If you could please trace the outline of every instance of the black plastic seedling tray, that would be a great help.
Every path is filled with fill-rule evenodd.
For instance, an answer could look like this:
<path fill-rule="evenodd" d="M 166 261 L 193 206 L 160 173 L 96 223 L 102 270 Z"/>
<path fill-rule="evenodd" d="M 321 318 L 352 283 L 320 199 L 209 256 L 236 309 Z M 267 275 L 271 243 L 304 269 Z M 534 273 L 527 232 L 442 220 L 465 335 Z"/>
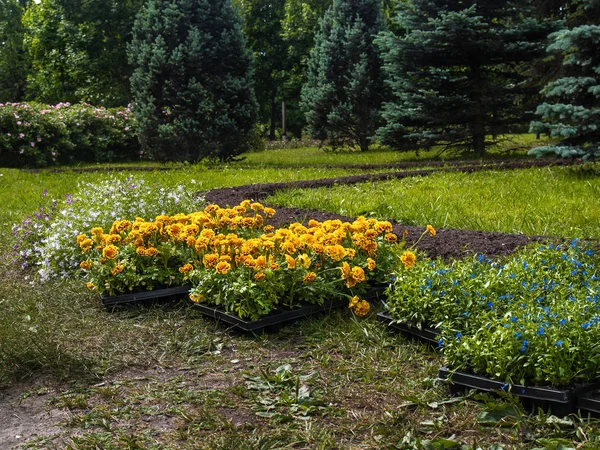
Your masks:
<path fill-rule="evenodd" d="M 518 397 L 526 408 L 534 412 L 540 408 L 553 414 L 560 417 L 564 417 L 571 413 L 576 412 L 577 397 L 573 389 L 558 389 L 550 387 L 534 386 L 528 386 L 513 384 L 507 384 L 500 381 L 492 380 L 486 377 L 457 371 L 452 371 L 443 366 L 439 371 L 438 377 L 442 380 L 448 380 L 451 384 L 451 392 L 456 393 L 466 389 L 475 389 L 485 392 L 507 392 Z"/>
<path fill-rule="evenodd" d="M 234 326 L 239 329 L 246 332 L 259 333 L 265 331 L 278 330 L 283 324 L 295 321 L 302 318 L 329 311 L 343 306 L 347 306 L 348 302 L 346 299 L 326 302 L 322 305 L 308 305 L 295 309 L 283 310 L 272 313 L 258 320 L 253 321 L 242 319 L 217 307 L 200 304 L 194 304 L 194 308 L 198 310 L 205 315 Z"/>
<path fill-rule="evenodd" d="M 108 307 L 143 302 L 164 301 L 180 299 L 189 293 L 190 286 L 175 286 L 177 287 L 172 287 L 148 291 L 143 291 L 127 294 L 122 294 L 114 296 L 107 296 L 100 294 L 100 298 L 104 306 Z"/>
<path fill-rule="evenodd" d="M 377 314 L 378 321 L 385 323 L 391 328 L 404 334 L 417 339 L 420 341 L 427 343 L 435 347 L 439 347 L 439 334 L 434 328 L 424 327 L 419 328 L 402 322 L 397 322 L 386 312 L 382 312 Z"/>

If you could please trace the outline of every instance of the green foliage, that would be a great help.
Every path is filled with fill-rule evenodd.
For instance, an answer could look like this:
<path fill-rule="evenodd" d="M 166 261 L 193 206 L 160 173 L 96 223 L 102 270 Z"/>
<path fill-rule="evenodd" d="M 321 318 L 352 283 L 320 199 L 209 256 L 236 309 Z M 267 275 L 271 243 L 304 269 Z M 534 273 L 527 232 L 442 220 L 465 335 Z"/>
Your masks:
<path fill-rule="evenodd" d="M 492 262 L 481 255 L 447 263 L 422 259 L 409 270 L 399 270 L 388 299 L 390 313 L 396 320 L 438 327 L 443 337 L 439 342 L 452 369 L 471 371 L 514 384 L 566 385 L 575 381 L 585 382 L 595 380 L 600 363 L 600 339 L 598 258 L 593 251 L 574 241 L 568 246 L 539 245 L 524 249 L 511 256 Z"/>
<path fill-rule="evenodd" d="M 0 103 L 0 155 L 3 167 L 45 167 L 60 164 L 71 164 L 77 162 L 101 162 L 131 160 L 138 156 L 138 147 L 129 109 L 112 109 L 98 108 L 85 104 L 72 105 L 65 103 L 54 105 L 47 105 L 36 103 Z"/>
<path fill-rule="evenodd" d="M 302 107 L 305 112 L 310 134 L 317 139 L 326 140 L 332 148 L 349 145 L 362 151 L 368 150 L 370 142 L 379 123 L 379 109 L 385 93 L 378 47 L 374 44 L 375 35 L 386 28 L 381 11 L 381 2 L 376 0 L 334 0 L 333 4 L 320 22 L 320 28 L 315 40 L 315 46 L 310 55 L 308 66 L 307 81 L 302 91 Z"/>
<path fill-rule="evenodd" d="M 473 152 L 482 156 L 486 151 L 488 140 L 528 122 L 527 109 L 528 97 L 532 95 L 526 70 L 528 64 L 542 53 L 545 39 L 552 25 L 548 23 L 540 23 L 530 17 L 531 11 L 530 3 L 507 1 L 487 3 L 470 1 L 462 2 L 443 0 L 415 0 L 399 4 L 396 22 L 400 35 L 387 31 L 379 40 L 388 84 L 392 91 L 392 100 L 384 104 L 382 113 L 387 125 L 378 130 L 378 137 L 385 143 L 400 150 L 431 147 L 435 145 L 443 145 L 450 149 Z"/>
<path fill-rule="evenodd" d="M 23 45 L 23 40 L 24 30 L 21 21 L 23 10 L 18 1 L 14 0 L 8 0 L 0 2 L 0 103 L 8 101 L 21 101 L 24 94 L 27 65 L 27 60 Z"/>
<path fill-rule="evenodd" d="M 104 2 L 64 0 L 44 0 L 28 4 L 23 20 L 25 28 L 25 46 L 31 58 L 32 69 L 28 76 L 28 98 L 49 103 L 84 101 L 109 107 L 126 105 L 129 101 L 129 79 L 131 72 L 126 56 L 126 44 L 130 39 L 134 16 L 144 2 L 140 0 L 108 0 Z"/>
<path fill-rule="evenodd" d="M 597 19 L 600 13 L 600 6 L 595 1 L 584 1 L 586 17 L 590 18 L 591 23 L 556 32 L 551 35 L 552 43 L 548 46 L 547 51 L 562 58 L 562 72 L 559 78 L 548 83 L 543 92 L 547 101 L 538 106 L 536 113 L 541 118 L 531 122 L 530 131 L 538 133 L 545 133 L 560 140 L 557 144 L 534 148 L 531 153 L 540 156 L 548 154 L 554 154 L 564 157 L 583 156 L 584 158 L 597 157 L 600 153 L 600 59 L 597 49 L 600 44 L 600 25 Z"/>
<path fill-rule="evenodd" d="M 154 158 L 160 160 L 181 160 L 190 161 L 205 158 L 231 159 L 251 147 L 256 108 L 250 68 L 251 56 L 246 48 L 239 17 L 229 0 L 208 1 L 176 0 L 150 0 L 139 14 L 135 23 L 133 40 L 129 46 L 129 58 L 135 69 L 131 81 L 134 113 L 138 121 L 141 146 Z"/>

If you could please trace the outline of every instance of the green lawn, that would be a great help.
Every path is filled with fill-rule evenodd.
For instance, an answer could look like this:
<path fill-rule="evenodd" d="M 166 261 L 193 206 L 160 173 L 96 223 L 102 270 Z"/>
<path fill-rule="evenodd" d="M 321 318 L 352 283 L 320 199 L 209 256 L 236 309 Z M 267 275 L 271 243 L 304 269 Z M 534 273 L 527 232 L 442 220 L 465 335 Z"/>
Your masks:
<path fill-rule="evenodd" d="M 318 189 L 281 191 L 268 200 L 275 205 L 327 210 L 353 217 L 361 215 L 371 215 L 395 220 L 408 225 L 422 225 L 431 224 L 437 228 L 452 228 L 567 237 L 600 237 L 600 177 L 593 175 L 580 175 L 573 168 L 557 167 L 509 171 L 483 171 L 469 174 L 461 173 L 438 173 L 430 176 Z"/>

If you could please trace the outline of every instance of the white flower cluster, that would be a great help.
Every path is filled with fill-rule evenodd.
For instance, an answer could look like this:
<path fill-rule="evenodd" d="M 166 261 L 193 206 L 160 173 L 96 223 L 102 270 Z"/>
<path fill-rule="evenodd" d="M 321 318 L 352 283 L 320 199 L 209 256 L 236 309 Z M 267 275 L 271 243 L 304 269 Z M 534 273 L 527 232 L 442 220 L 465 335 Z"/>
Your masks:
<path fill-rule="evenodd" d="M 81 251 L 75 240 L 79 234 L 89 234 L 92 227 L 103 227 L 107 233 L 114 220 L 132 220 L 139 216 L 149 221 L 161 214 L 171 215 L 181 212 L 195 211 L 202 208 L 203 198 L 193 198 L 194 191 L 193 186 L 180 185 L 172 189 L 147 183 L 144 179 L 131 176 L 111 175 L 101 181 L 93 183 L 85 182 L 79 183 L 74 194 L 67 194 L 64 200 L 58 202 L 56 213 L 50 221 L 49 225 L 42 235 L 36 252 L 38 256 L 38 271 L 43 281 L 56 277 L 66 278 L 73 275 L 81 260 Z"/>

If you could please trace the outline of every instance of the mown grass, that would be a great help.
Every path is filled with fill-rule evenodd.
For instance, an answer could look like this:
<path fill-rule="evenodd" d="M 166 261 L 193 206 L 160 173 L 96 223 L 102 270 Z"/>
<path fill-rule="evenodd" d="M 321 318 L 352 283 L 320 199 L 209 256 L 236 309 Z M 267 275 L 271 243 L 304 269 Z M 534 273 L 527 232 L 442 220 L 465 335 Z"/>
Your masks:
<path fill-rule="evenodd" d="M 406 225 L 420 225 L 431 224 L 437 228 L 452 228 L 567 237 L 600 237 L 600 176 L 582 174 L 572 168 L 558 167 L 508 171 L 483 171 L 469 174 L 461 173 L 438 173 L 425 177 L 417 177 L 381 182 L 370 182 L 357 185 L 305 190 L 296 189 L 278 192 L 267 201 L 274 204 L 331 211 L 350 216 L 368 215 L 396 220 Z"/>
<path fill-rule="evenodd" d="M 334 152 L 328 152 L 316 147 L 302 147 L 289 149 L 275 149 L 245 154 L 243 160 L 236 164 L 244 166 L 273 167 L 296 166 L 300 167 L 324 165 L 354 165 L 377 164 L 390 164 L 416 161 L 425 163 L 432 160 L 447 161 L 462 159 L 476 159 L 471 155 L 467 155 L 454 152 L 443 152 L 441 147 L 435 147 L 430 150 L 399 152 L 380 147 L 375 147 L 367 152 L 346 151 Z M 488 148 L 488 155 L 483 159 L 495 159 L 525 157 L 528 149 L 548 141 L 544 138 L 537 140 L 535 135 L 528 134 L 506 136 L 495 145 Z"/>
<path fill-rule="evenodd" d="M 592 447 L 600 441 L 596 422 L 574 417 L 558 422 L 543 415 L 529 415 L 511 400 L 472 395 L 453 397 L 435 378 L 443 359 L 432 349 L 390 332 L 371 315 L 363 320 L 352 317 L 348 310 L 313 318 L 282 328 L 279 333 L 246 336 L 201 316 L 185 302 L 128 307 L 110 312 L 77 279 L 40 284 L 35 275 L 15 268 L 10 263 L 10 224 L 34 210 L 44 188 L 58 196 L 71 192 L 77 180 L 96 180 L 99 173 L 28 173 L 1 169 L 0 200 L 4 206 L 0 211 L 0 280 L 0 387 L 20 389 L 23 405 L 33 398 L 50 412 L 66 411 L 58 423 L 60 432 L 28 441 L 27 448 L 62 449 L 178 449 L 199 448 L 218 449 L 457 448 L 463 442 L 471 448 L 542 448 L 568 444 Z M 214 169 L 191 166 L 182 170 L 138 173 L 147 180 L 173 187 L 183 180 L 195 179 L 199 190 L 257 182 L 307 179 L 353 173 L 339 170 L 262 170 Z M 285 376 L 277 376 L 277 369 L 289 364 Z M 556 217 L 570 214 L 569 210 L 559 210 Z M 49 413 L 47 422 L 57 423 Z"/>

